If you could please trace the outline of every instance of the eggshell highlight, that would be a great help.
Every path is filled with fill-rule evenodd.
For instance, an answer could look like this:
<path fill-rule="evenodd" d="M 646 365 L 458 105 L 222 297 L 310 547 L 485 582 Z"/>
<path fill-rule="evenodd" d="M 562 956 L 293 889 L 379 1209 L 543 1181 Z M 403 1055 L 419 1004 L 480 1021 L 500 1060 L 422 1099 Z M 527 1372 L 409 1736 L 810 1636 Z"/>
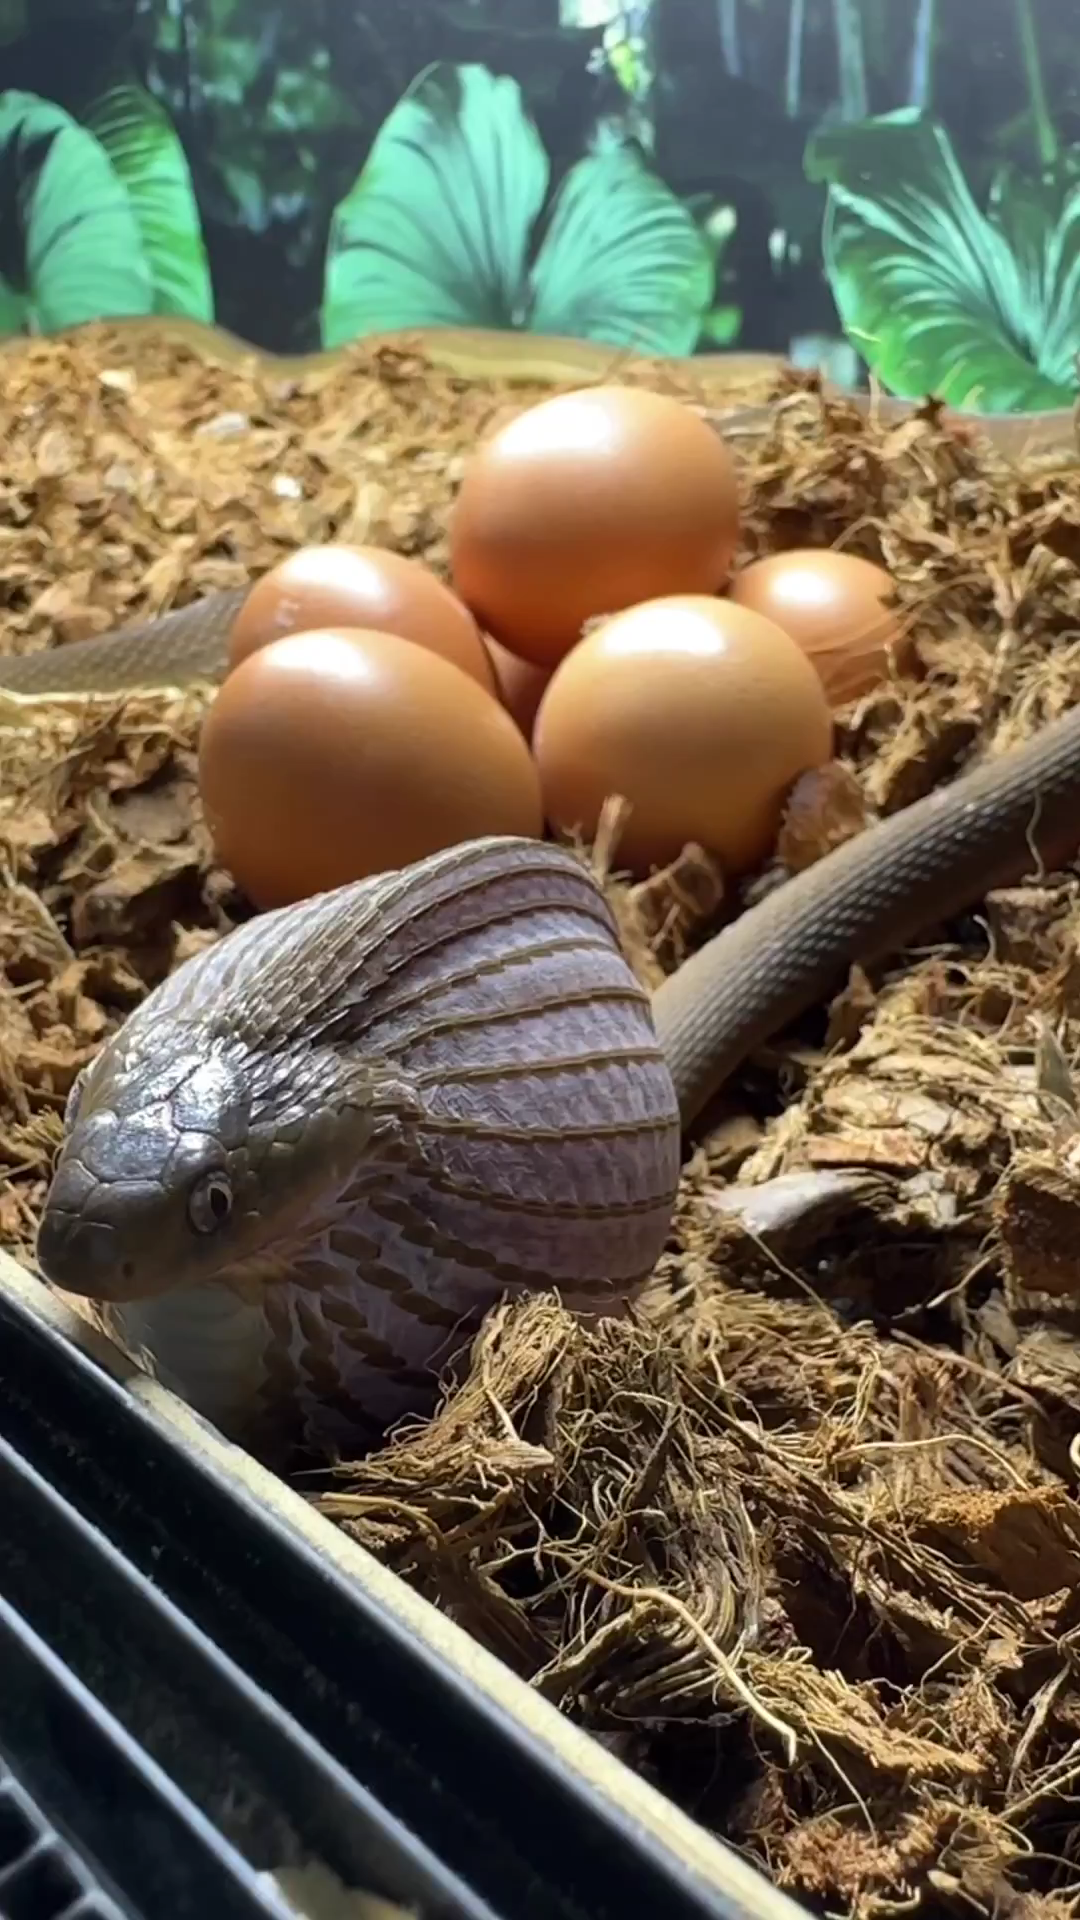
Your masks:
<path fill-rule="evenodd" d="M 373 547 L 330 544 L 299 549 L 255 583 L 234 622 L 228 647 L 233 668 L 261 646 L 294 633 L 336 628 L 375 630 L 397 635 L 425 647 L 464 670 L 490 692 L 496 691 L 493 672 L 473 617 L 451 591 L 421 563 L 391 551 Z"/>
<path fill-rule="evenodd" d="M 657 599 L 625 611 L 588 635 L 557 669 L 540 706 L 533 737 L 547 817 L 555 827 L 594 837 L 605 799 L 618 793 L 631 804 L 630 819 L 616 849 L 617 862 L 640 874 L 675 858 L 689 841 L 697 841 L 719 858 L 727 872 L 740 875 L 760 864 L 774 845 L 787 793 L 799 774 L 830 759 L 833 721 L 819 677 L 800 647 L 770 621 L 730 602 L 698 595 Z"/>
<path fill-rule="evenodd" d="M 770 619 L 796 640 L 814 663 L 832 705 L 837 708 L 864 695 L 888 677 L 892 665 L 900 672 L 910 665 L 914 646 L 897 610 L 885 604 L 895 585 L 888 572 L 859 556 L 830 549 L 802 549 L 766 556 L 736 574 L 728 594 L 734 602 Z"/>
<path fill-rule="evenodd" d="M 205 817 L 218 857 L 257 906 L 275 907 L 372 874 L 400 867 L 447 846 L 487 834 L 540 835 L 543 826 L 538 777 L 527 747 L 509 714 L 466 673 L 412 642 L 376 631 L 325 631 L 289 636 L 252 654 L 225 680 L 207 714 L 200 741 L 199 777 Z"/>
<path fill-rule="evenodd" d="M 716 592 L 728 577 L 738 531 L 736 480 L 731 452 L 710 425 L 678 400 L 644 390 L 611 386 L 556 395 L 511 420 L 481 446 L 466 469 L 450 522 L 451 560 L 455 588 L 483 628 L 514 653 L 538 666 L 553 668 L 579 639 L 586 622 L 663 594 Z"/>

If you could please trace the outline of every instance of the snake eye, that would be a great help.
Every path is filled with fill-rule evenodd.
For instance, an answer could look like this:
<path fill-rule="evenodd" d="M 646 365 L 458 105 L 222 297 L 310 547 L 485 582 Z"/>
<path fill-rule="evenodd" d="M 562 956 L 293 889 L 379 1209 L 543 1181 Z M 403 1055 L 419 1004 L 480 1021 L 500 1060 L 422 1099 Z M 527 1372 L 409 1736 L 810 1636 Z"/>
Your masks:
<path fill-rule="evenodd" d="M 225 1224 L 231 1213 L 233 1202 L 232 1188 L 225 1174 L 215 1172 L 202 1177 L 193 1185 L 188 1202 L 188 1215 L 191 1226 L 200 1234 L 211 1234 Z"/>

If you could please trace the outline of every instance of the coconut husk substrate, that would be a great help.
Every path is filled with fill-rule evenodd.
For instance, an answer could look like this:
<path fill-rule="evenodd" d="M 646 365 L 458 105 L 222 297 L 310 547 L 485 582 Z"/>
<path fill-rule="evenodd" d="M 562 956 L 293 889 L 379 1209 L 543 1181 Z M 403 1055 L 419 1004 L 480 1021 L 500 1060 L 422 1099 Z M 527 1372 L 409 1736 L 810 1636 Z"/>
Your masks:
<path fill-rule="evenodd" d="M 688 1164 L 669 1253 L 631 1320 L 583 1326 L 547 1297 L 495 1310 L 476 1341 L 469 1376 L 430 1423 L 307 1486 L 327 1514 L 799 1898 L 827 1912 L 1065 1913 L 1080 1892 L 1080 1247 L 1080 881 L 1069 871 L 1016 885 L 844 989 L 740 1074 Z M 303 541 L 375 540 L 443 567 L 445 518 L 467 448 L 531 390 L 470 386 L 405 349 L 347 353 L 330 366 L 289 373 L 253 358 L 224 369 L 179 342 L 102 328 L 5 359 L 0 477 L 0 599 L 4 648 L 58 644 L 247 580 Z M 789 869 L 1030 734 L 1080 698 L 1080 480 L 1066 468 L 1005 466 L 989 447 L 947 431 L 932 410 L 890 431 L 792 378 L 770 431 L 744 448 L 742 558 L 789 545 L 840 543 L 890 568 L 917 647 L 916 667 L 843 714 L 837 768 L 799 785 L 777 853 Z M 244 911 L 228 879 L 214 868 L 197 809 L 193 751 L 205 696 L 191 693 L 0 708 L 0 1238 L 26 1260 L 72 1078 L 150 986 Z M 619 882 L 616 844 L 598 848 L 633 958 L 649 981 L 738 903 L 700 850 L 636 888 Z M 613 372 L 709 401 L 686 368 L 613 365 Z"/>

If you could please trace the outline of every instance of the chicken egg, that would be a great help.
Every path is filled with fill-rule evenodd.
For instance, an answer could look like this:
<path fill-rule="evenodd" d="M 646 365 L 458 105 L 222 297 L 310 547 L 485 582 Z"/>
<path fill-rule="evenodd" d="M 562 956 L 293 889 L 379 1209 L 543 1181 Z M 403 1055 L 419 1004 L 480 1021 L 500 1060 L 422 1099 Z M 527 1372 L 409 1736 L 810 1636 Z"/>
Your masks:
<path fill-rule="evenodd" d="M 728 872 L 739 875 L 757 866 L 773 848 L 787 794 L 798 775 L 829 760 L 832 749 L 832 717 L 818 674 L 798 645 L 776 625 L 740 606 L 701 595 L 660 598 L 624 611 L 588 634 L 556 670 L 541 703 L 532 739 L 547 817 L 554 827 L 594 837 L 606 797 L 620 794 L 632 808 L 615 853 L 618 863 L 640 874 L 674 859 L 689 841 L 696 841 L 718 857 Z"/>
<path fill-rule="evenodd" d="M 715 592 L 727 578 L 738 532 L 735 468 L 728 447 L 704 420 L 677 400 L 642 389 L 598 387 L 552 396 L 504 425 L 473 455 L 465 471 L 450 523 L 451 563 L 455 588 L 483 628 L 521 658 L 550 670 L 578 640 L 586 622 L 663 594 Z"/>
<path fill-rule="evenodd" d="M 527 740 L 531 739 L 535 717 L 544 692 L 551 678 L 551 672 L 519 658 L 489 637 L 486 643 L 494 671 L 498 695 Z"/>
<path fill-rule="evenodd" d="M 199 750 L 199 781 L 205 817 L 217 856 L 257 907 L 283 905 L 359 878 L 399 867 L 453 844 L 487 834 L 540 835 L 543 827 L 537 772 L 521 734 L 501 705 L 457 666 L 396 635 L 360 630 L 323 630 L 274 640 L 242 661 L 223 683 L 204 721 Z"/>
<path fill-rule="evenodd" d="M 758 560 L 736 574 L 729 590 L 731 600 L 770 619 L 799 643 L 818 671 L 831 704 L 836 708 L 861 697 L 888 676 L 891 660 L 900 671 L 910 664 L 913 646 L 897 612 L 885 603 L 894 591 L 894 581 L 884 569 L 856 555 L 829 549 L 780 552 Z"/>
<path fill-rule="evenodd" d="M 232 627 L 229 647 L 232 668 L 270 641 L 296 633 L 323 629 L 360 628 L 394 634 L 430 649 L 472 675 L 489 693 L 496 689 L 493 672 L 473 618 L 454 594 L 421 563 L 391 551 L 370 547 L 330 544 L 299 549 L 257 581 L 248 595 Z"/>

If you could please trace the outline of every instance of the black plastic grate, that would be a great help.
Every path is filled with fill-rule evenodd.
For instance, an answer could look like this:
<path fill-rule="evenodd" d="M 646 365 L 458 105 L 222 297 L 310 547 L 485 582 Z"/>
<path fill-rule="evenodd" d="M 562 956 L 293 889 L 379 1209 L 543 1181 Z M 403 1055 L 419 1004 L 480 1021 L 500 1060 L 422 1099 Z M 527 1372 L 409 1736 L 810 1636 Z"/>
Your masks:
<path fill-rule="evenodd" d="M 23 1783 L 67 1833 L 75 1833 L 137 1915 L 153 1920 L 279 1920 L 286 1909 L 265 1876 L 312 1859 L 329 1865 L 346 1884 L 366 1891 L 389 1886 L 432 1920 L 494 1920 L 491 1910 L 333 1759 L 97 1528 L 73 1508 L 0 1432 L 0 1738 Z"/>
<path fill-rule="evenodd" d="M 555 1754 L 284 1522 L 204 1456 L 186 1448 L 125 1389 L 12 1296 L 0 1293 L 0 1748 L 67 1834 L 98 1822 L 90 1857 L 100 1860 L 138 1920 L 220 1920 L 283 1910 L 265 1884 L 268 1873 L 316 1859 L 345 1884 L 402 1904 L 426 1920 L 624 1920 L 628 1912 L 680 1920 L 787 1920 L 799 1911 L 767 1884 L 733 1880 L 740 1894 L 722 1892 L 564 1766 Z M 22 1751 L 12 1748 L 14 1615 L 16 1608 L 65 1683 L 109 1732 L 100 1766 L 57 1770 L 71 1744 L 61 1728 L 44 1756 L 49 1792 L 27 1770 L 43 1762 L 40 1701 L 24 1700 Z M 180 1877 L 161 1878 L 159 1841 L 132 1860 L 130 1808 L 141 1799 L 148 1819 L 163 1821 Z M 106 1809 L 125 1804 L 125 1845 L 115 1861 L 102 1853 L 114 1836 Z M 125 1740 L 124 1773 L 103 1793 L 101 1767 Z M 55 1798 L 60 1777 L 68 1796 L 65 1812 Z M 32 1908 L 24 1920 L 58 1920 Z"/>
<path fill-rule="evenodd" d="M 119 1907 L 107 1891 L 94 1870 L 62 1838 L 7 1765 L 0 1758 L 0 1920 L 129 1920 L 130 1909 Z"/>

